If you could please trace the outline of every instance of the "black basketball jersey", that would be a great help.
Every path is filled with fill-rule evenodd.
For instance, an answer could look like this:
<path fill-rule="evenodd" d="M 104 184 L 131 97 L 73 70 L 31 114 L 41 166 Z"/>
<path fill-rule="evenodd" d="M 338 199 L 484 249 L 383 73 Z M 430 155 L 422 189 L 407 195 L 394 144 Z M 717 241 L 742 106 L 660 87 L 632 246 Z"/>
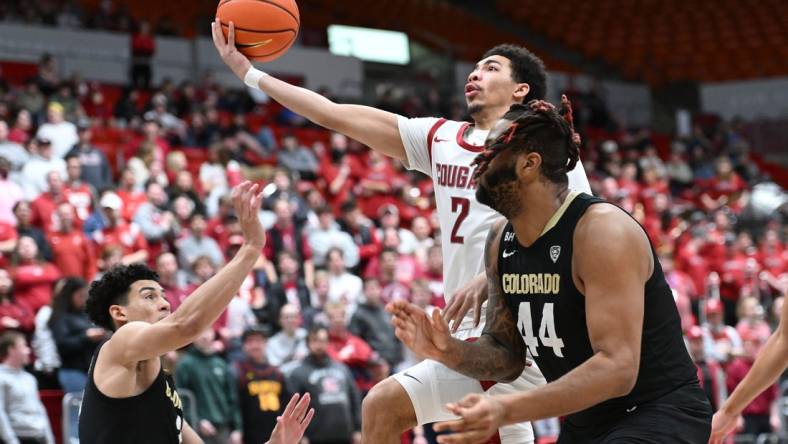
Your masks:
<path fill-rule="evenodd" d="M 554 381 L 592 357 L 593 352 L 588 334 L 585 312 L 585 297 L 574 285 L 572 275 L 573 235 L 578 221 L 590 205 L 605 201 L 585 194 L 571 195 L 552 220 L 556 223 L 527 248 L 519 243 L 511 224 L 507 224 L 502 234 L 498 261 L 499 275 L 505 301 L 517 321 L 517 326 L 530 353 L 548 382 Z M 626 396 L 609 400 L 583 411 L 570 415 L 567 419 L 577 425 L 589 425 L 616 418 L 638 405 L 657 398 L 697 379 L 696 372 L 683 341 L 678 312 L 669 286 L 652 247 L 654 259 L 654 271 L 645 286 L 644 323 L 642 337 L 639 373 L 633 390 Z"/>
<path fill-rule="evenodd" d="M 144 393 L 128 398 L 111 398 L 103 394 L 96 386 L 94 380 L 95 363 L 101 346 L 96 351 L 89 371 L 80 413 L 79 426 L 79 437 L 81 442 L 95 444 L 177 444 L 182 442 L 183 413 L 181 401 L 171 377 L 161 370 L 152 384 Z"/>

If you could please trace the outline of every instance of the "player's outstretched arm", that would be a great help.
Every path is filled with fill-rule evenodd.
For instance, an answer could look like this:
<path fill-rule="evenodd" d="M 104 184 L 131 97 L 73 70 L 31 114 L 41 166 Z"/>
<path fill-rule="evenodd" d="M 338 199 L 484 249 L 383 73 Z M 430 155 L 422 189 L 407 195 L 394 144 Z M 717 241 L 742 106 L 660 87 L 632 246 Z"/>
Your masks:
<path fill-rule="evenodd" d="M 257 86 L 275 100 L 294 112 L 321 126 L 346 135 L 388 156 L 401 160 L 406 160 L 405 149 L 400 136 L 396 114 L 361 105 L 337 104 L 312 91 L 292 85 L 268 75 L 259 79 Z M 228 35 L 226 40 L 218 18 L 212 24 L 212 34 L 214 43 L 222 59 L 239 79 L 244 80 L 252 64 L 234 45 L 234 23 L 230 21 Z"/>
<path fill-rule="evenodd" d="M 727 435 L 735 428 L 738 418 L 743 410 L 759 394 L 775 383 L 784 370 L 788 367 L 788 304 L 783 304 L 780 322 L 776 330 L 769 339 L 757 358 L 752 368 L 730 396 L 713 416 L 710 444 L 721 444 Z"/>
<path fill-rule="evenodd" d="M 472 343 L 458 340 L 450 336 L 448 325 L 437 309 L 430 318 L 421 308 L 403 301 L 395 301 L 386 308 L 394 315 L 392 319 L 397 337 L 418 354 L 438 361 L 458 372 L 475 379 L 505 382 L 514 380 L 521 374 L 525 364 L 525 346 L 516 327 L 516 321 L 505 304 L 497 271 L 498 247 L 504 220 L 490 230 L 486 247 L 488 290 L 487 320 L 483 334 L 477 341 Z"/>
<path fill-rule="evenodd" d="M 233 259 L 229 262 L 214 276 L 195 290 L 176 311 L 160 321 L 153 324 L 134 322 L 125 325 L 117 330 L 110 340 L 113 360 L 123 364 L 130 364 L 158 357 L 169 351 L 178 349 L 189 344 L 203 331 L 212 325 L 237 293 L 242 283 L 255 264 L 265 244 L 265 233 L 259 220 L 259 213 L 262 200 L 262 192 L 258 192 L 259 186 L 245 182 L 232 189 L 232 200 L 241 225 L 244 237 L 244 243 Z"/>

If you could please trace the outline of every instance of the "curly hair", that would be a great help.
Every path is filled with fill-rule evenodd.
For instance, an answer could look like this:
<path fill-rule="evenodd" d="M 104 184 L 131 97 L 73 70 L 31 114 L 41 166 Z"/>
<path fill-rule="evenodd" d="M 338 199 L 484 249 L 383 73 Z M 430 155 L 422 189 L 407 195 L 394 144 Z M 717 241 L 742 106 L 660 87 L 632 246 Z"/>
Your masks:
<path fill-rule="evenodd" d="M 498 55 L 506 58 L 510 61 L 512 76 L 512 80 L 517 83 L 528 83 L 530 90 L 524 101 L 527 102 L 531 100 L 542 100 L 545 98 L 547 89 L 547 75 L 545 66 L 543 61 L 537 56 L 524 47 L 512 44 L 501 44 L 490 49 L 481 57 L 484 59 L 494 55 Z"/>
<path fill-rule="evenodd" d="M 158 281 L 159 275 L 144 264 L 133 264 L 128 266 L 120 265 L 112 268 L 98 280 L 91 283 L 86 304 L 86 311 L 90 319 L 97 325 L 112 331 L 116 329 L 109 311 L 111 305 L 122 305 L 128 302 L 128 293 L 131 286 L 135 281 L 148 280 Z"/>
<path fill-rule="evenodd" d="M 571 104 L 566 96 L 562 96 L 561 104 L 559 108 L 543 100 L 533 100 L 525 104 L 514 104 L 503 118 L 512 122 L 509 128 L 500 135 L 495 141 L 488 143 L 484 151 L 477 156 L 473 163 L 477 167 L 474 173 L 474 177 L 477 182 L 496 155 L 508 148 L 518 151 L 539 153 L 542 158 L 541 172 L 546 178 L 555 183 L 568 183 L 567 173 L 574 169 L 578 161 L 581 142 L 579 134 L 575 131 Z"/>

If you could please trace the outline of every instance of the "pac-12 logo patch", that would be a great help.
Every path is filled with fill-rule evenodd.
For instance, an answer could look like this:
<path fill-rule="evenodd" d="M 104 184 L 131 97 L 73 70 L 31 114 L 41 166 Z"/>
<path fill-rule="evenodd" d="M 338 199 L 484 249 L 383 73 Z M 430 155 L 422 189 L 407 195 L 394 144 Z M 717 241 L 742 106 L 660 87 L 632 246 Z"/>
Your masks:
<path fill-rule="evenodd" d="M 552 246 L 549 251 L 550 257 L 553 262 L 556 263 L 560 255 L 561 251 L 561 247 L 559 246 Z"/>

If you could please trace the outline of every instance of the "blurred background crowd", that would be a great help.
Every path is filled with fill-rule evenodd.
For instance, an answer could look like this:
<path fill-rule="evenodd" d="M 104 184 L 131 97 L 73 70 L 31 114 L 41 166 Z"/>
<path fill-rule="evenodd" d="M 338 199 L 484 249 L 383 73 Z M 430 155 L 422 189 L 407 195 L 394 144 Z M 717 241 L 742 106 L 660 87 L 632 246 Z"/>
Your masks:
<path fill-rule="evenodd" d="M 17 443 L 19 436 L 61 441 L 58 402 L 47 401 L 51 421 L 21 417 L 17 405 L 41 413 L 30 393 L 80 393 L 95 348 L 109 333 L 92 325 L 83 311 L 89 283 L 114 265 L 145 262 L 158 272 L 173 310 L 233 255 L 243 240 L 228 195 L 231 187 L 247 178 L 264 184 L 265 200 L 260 216 L 268 232 L 265 253 L 217 324 L 190 347 L 167 356 L 194 428 L 210 443 L 263 443 L 289 393 L 309 391 L 318 413 L 307 435 L 310 443 L 356 442 L 360 428 L 360 400 L 377 381 L 420 360 L 397 341 L 383 305 L 404 298 L 429 310 L 444 307 L 441 248 L 431 180 L 339 134 L 325 132 L 280 105 L 218 83 L 210 71 L 191 81 L 151 81 L 154 36 L 185 33 L 168 17 L 153 25 L 106 0 L 90 11 L 77 2 L 37 1 L 0 3 L 0 21 L 130 32 L 131 69 L 127 85 L 108 85 L 60 68 L 56 57 L 43 53 L 27 78 L 14 80 L 0 76 L 0 333 L 0 383 L 18 387 L 0 403 L 0 442 Z M 776 326 L 788 283 L 784 192 L 754 160 L 744 121 L 708 116 L 692 119 L 690 132 L 668 137 L 645 126 L 625 126 L 595 91 L 569 90 L 584 141 L 582 157 L 594 193 L 627 209 L 644 227 L 655 245 L 680 312 L 688 347 L 705 390 L 716 409 L 747 372 L 760 348 Z M 465 106 L 432 88 L 419 95 L 393 86 L 378 88 L 369 103 L 408 116 L 440 115 L 461 120 Z M 741 441 L 785 430 L 781 400 L 785 393 L 777 384 L 746 408 Z M 554 420 L 536 424 L 540 442 L 552 442 L 561 426 Z M 433 442 L 430 430 L 416 430 L 402 441 Z M 307 28 L 302 39 L 320 45 L 319 34 Z M 37 387 L 22 369 L 36 375 Z"/>

